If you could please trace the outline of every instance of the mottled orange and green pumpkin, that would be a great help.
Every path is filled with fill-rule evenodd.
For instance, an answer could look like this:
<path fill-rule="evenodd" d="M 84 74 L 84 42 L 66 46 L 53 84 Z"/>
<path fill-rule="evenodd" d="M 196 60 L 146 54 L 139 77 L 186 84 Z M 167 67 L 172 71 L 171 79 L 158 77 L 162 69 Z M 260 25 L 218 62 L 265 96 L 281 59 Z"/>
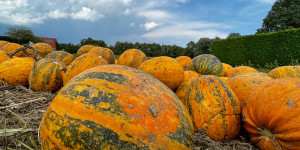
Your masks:
<path fill-rule="evenodd" d="M 46 56 L 50 53 L 53 52 L 53 49 L 49 44 L 45 43 L 37 43 L 33 45 L 32 48 L 33 48 L 38 51 L 38 52 L 41 57 L 45 57 Z M 33 53 L 34 52 L 30 49 L 25 50 L 29 53 Z"/>
<path fill-rule="evenodd" d="M 194 57 L 189 65 L 189 69 L 193 71 L 195 71 L 201 74 L 206 75 L 214 75 L 218 76 L 222 73 L 223 69 L 221 62 L 218 58 L 213 55 L 209 54 L 201 54 L 203 55 L 199 55 L 195 57 Z"/>
<path fill-rule="evenodd" d="M 121 149 L 168 149 L 173 150 L 192 149 L 192 143 L 193 129 L 191 119 L 185 107 L 175 94 L 167 87 L 158 80 L 147 74 L 134 68 L 121 65 L 102 65 L 85 71 L 75 77 L 65 86 L 60 91 L 54 99 L 43 117 L 40 130 L 42 149 L 110 149 L 114 150 Z"/>
<path fill-rule="evenodd" d="M 6 52 L 7 51 L 1 50 L 0 51 L 0 64 L 5 61 L 11 58 Z"/>
<path fill-rule="evenodd" d="M 5 45 L 11 42 L 0 40 L 0 48 Z"/>
<path fill-rule="evenodd" d="M 16 43 L 10 43 L 3 45 L 0 49 L 1 50 L 3 50 L 7 52 L 5 53 L 10 53 L 15 50 L 21 47 L 21 45 Z M 21 51 L 17 53 L 13 56 L 20 57 L 24 55 L 22 51 Z"/>
<path fill-rule="evenodd" d="M 231 87 L 231 88 L 237 96 L 242 104 L 247 102 L 247 99 L 251 92 L 255 90 L 260 86 L 264 84 L 273 80 L 273 78 L 261 73 L 241 73 L 243 74 L 238 74 L 228 79 L 225 83 Z"/>
<path fill-rule="evenodd" d="M 32 67 L 34 63 L 34 59 L 30 57 L 14 57 L 16 58 L 9 59 L 1 63 L 0 64 L 0 79 L 3 79 L 10 85 L 15 86 L 19 85 L 28 86 L 28 79 L 30 70 Z M 2 84 L 2 81 L 0 80 L 0 84 Z"/>
<path fill-rule="evenodd" d="M 202 128 L 205 129 L 206 133 L 210 138 L 214 140 L 233 139 L 239 135 L 241 127 L 241 119 L 240 117 L 241 113 L 241 109 L 240 102 L 234 92 L 230 88 L 229 86 L 216 76 L 212 75 L 202 75 L 192 81 L 188 87 L 187 91 L 186 100 L 186 106 L 191 116 L 194 125 L 194 129 L 197 131 Z"/>
<path fill-rule="evenodd" d="M 228 75 L 228 71 L 233 68 L 231 65 L 224 63 L 222 63 L 223 69 L 222 74 L 221 72 L 221 76 L 227 77 Z"/>
<path fill-rule="evenodd" d="M 187 81 L 189 79 L 193 78 L 197 78 L 200 74 L 194 71 L 193 71 L 188 70 L 184 71 L 184 78 L 183 82 Z"/>
<path fill-rule="evenodd" d="M 219 77 L 222 81 L 226 82 L 229 78 L 227 77 Z"/>
<path fill-rule="evenodd" d="M 48 91 L 55 92 L 61 88 L 63 84 L 63 76 L 65 72 L 66 68 L 66 66 L 61 62 L 54 59 L 48 58 L 44 58 L 35 63 L 35 66 L 30 70 L 29 77 L 29 84 L 30 88 L 34 91 Z"/>
<path fill-rule="evenodd" d="M 137 67 L 142 63 L 147 60 L 147 58 L 145 54 L 140 50 L 136 49 L 129 49 L 127 50 L 121 54 L 117 62 L 118 64 L 127 66 L 135 68 L 139 68 Z"/>
<path fill-rule="evenodd" d="M 272 70 L 268 73 L 268 77 L 269 76 L 275 79 L 280 78 L 286 78 L 291 77 L 296 78 L 300 78 L 300 66 L 281 66 L 283 67 L 278 67 Z"/>
<path fill-rule="evenodd" d="M 250 95 L 247 103 L 246 107 L 243 107 L 243 114 L 244 126 L 250 136 L 251 141 L 263 150 L 300 150 L 300 82 L 300 78 L 282 78 L 280 79 L 276 79 L 261 86 Z"/>
<path fill-rule="evenodd" d="M 100 56 L 105 59 L 108 63 L 109 64 L 114 64 L 115 62 L 115 56 L 112 50 L 111 50 L 107 48 L 99 47 L 96 47 L 92 48 L 89 52 L 89 53 L 93 53 L 99 56 Z"/>
<path fill-rule="evenodd" d="M 83 71 L 87 69 L 101 65 L 104 65 L 108 63 L 103 59 L 92 53 L 86 53 L 76 58 L 71 64 L 67 66 L 67 70 L 63 77 L 63 85 L 66 85 L 67 82 L 75 76 L 82 72 Z"/>
<path fill-rule="evenodd" d="M 162 82 L 166 85 L 171 89 L 174 90 L 178 87 L 180 86 L 184 79 L 184 69 L 182 65 L 176 60 L 173 58 L 165 56 L 159 56 L 161 57 L 156 57 L 148 60 L 142 63 L 138 68 L 140 70 L 151 75 Z"/>
<path fill-rule="evenodd" d="M 237 66 L 239 67 L 235 67 L 229 70 L 228 69 L 227 76 L 228 77 L 232 77 L 234 75 L 244 73 L 258 73 L 258 71 L 254 68 L 246 66 Z"/>
<path fill-rule="evenodd" d="M 192 60 L 190 57 L 186 56 L 180 56 L 176 58 L 175 59 L 179 61 L 186 71 L 187 69 L 188 71 L 189 65 L 189 64 Z"/>
<path fill-rule="evenodd" d="M 61 62 L 65 65 L 67 66 L 76 58 L 73 55 L 65 51 L 54 51 L 50 53 L 44 58 L 51 58 Z"/>
<path fill-rule="evenodd" d="M 182 83 L 176 90 L 176 94 L 178 97 L 182 102 L 186 107 L 187 105 L 187 100 L 186 102 L 187 98 L 187 94 L 189 87 L 193 80 L 196 80 L 196 78 L 191 78 L 187 80 Z"/>
<path fill-rule="evenodd" d="M 81 56 L 81 55 L 89 52 L 94 46 L 92 45 L 84 45 L 80 47 L 77 52 L 77 57 Z"/>

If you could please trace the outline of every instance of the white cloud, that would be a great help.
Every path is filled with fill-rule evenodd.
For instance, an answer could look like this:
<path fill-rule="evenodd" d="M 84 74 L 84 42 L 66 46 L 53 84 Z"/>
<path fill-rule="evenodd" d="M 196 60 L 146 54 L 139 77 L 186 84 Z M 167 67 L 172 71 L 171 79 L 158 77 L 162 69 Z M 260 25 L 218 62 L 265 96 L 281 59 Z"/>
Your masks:
<path fill-rule="evenodd" d="M 59 10 L 54 10 L 56 11 L 50 11 L 48 14 L 49 18 L 53 18 L 56 19 L 61 18 L 65 18 L 69 15 L 68 14 Z"/>
<path fill-rule="evenodd" d="M 143 25 L 145 28 L 145 30 L 149 31 L 150 30 L 158 26 L 158 25 L 160 25 L 155 22 L 148 22 Z"/>
<path fill-rule="evenodd" d="M 190 0 L 176 0 L 177 2 L 184 3 L 188 2 Z"/>
<path fill-rule="evenodd" d="M 145 17 L 150 20 L 160 20 L 172 18 L 170 17 L 172 16 L 168 13 L 164 11 L 158 10 L 150 10 L 146 11 L 140 11 L 138 14 L 138 16 L 142 16 Z"/>
<path fill-rule="evenodd" d="M 100 18 L 104 17 L 104 15 L 99 13 L 95 10 L 89 9 L 91 8 L 83 7 L 82 8 L 79 12 L 75 12 L 71 14 L 71 18 L 75 19 L 79 19 L 93 21 L 98 20 Z"/>
<path fill-rule="evenodd" d="M 130 9 L 128 8 L 122 13 L 125 15 L 130 15 L 131 13 Z"/>
<path fill-rule="evenodd" d="M 130 26 L 131 27 L 135 27 L 135 23 L 134 22 L 130 23 L 129 27 Z"/>

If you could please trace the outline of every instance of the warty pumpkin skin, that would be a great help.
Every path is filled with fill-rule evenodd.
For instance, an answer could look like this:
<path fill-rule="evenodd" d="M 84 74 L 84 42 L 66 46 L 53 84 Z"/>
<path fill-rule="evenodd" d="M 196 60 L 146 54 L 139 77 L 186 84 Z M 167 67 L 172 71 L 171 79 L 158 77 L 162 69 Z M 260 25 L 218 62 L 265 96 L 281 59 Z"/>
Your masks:
<path fill-rule="evenodd" d="M 175 59 L 179 61 L 186 71 L 187 69 L 188 71 L 189 65 L 189 64 L 192 60 L 190 57 L 186 56 L 180 56 L 176 58 Z"/>
<path fill-rule="evenodd" d="M 193 71 L 188 70 L 184 71 L 184 78 L 183 82 L 187 81 L 189 79 L 193 78 L 197 78 L 200 74 L 194 71 Z"/>
<path fill-rule="evenodd" d="M 191 119 L 186 109 L 175 94 L 167 87 L 159 81 L 151 76 L 143 72 L 133 68 L 121 65 L 103 65 L 86 70 L 75 77 L 65 86 L 60 91 L 54 99 L 43 117 L 40 130 L 42 149 L 173 149 L 191 149 L 193 131 Z"/>
<path fill-rule="evenodd" d="M 31 47 L 38 51 L 40 56 L 43 57 L 47 56 L 49 53 L 53 52 L 53 49 L 49 44 L 45 43 L 37 43 L 35 44 Z M 34 52 L 30 49 L 25 50 L 30 53 L 32 53 Z"/>
<path fill-rule="evenodd" d="M 134 68 L 138 68 L 138 66 L 142 63 L 147 60 L 147 56 L 140 50 L 136 49 L 129 49 L 127 50 L 121 54 L 117 62 L 118 64 L 128 66 Z"/>
<path fill-rule="evenodd" d="M 105 59 L 108 63 L 109 64 L 114 64 L 115 62 L 115 56 L 112 50 L 108 49 L 109 48 L 97 47 L 93 47 L 89 52 L 89 53 L 93 53 L 99 56 L 100 56 Z"/>
<path fill-rule="evenodd" d="M 260 86 L 264 84 L 273 80 L 272 78 L 264 74 L 260 73 L 241 73 L 243 74 L 238 74 L 228 79 L 225 83 L 230 86 L 239 99 L 241 103 L 242 104 L 247 102 L 247 99 L 251 92 L 258 88 Z"/>
<path fill-rule="evenodd" d="M 89 52 L 94 46 L 92 45 L 84 45 L 80 47 L 77 52 L 77 57 L 78 57 L 84 54 Z"/>
<path fill-rule="evenodd" d="M 300 78 L 300 66 L 281 66 L 283 67 L 278 67 L 272 70 L 268 73 L 268 77 L 269 76 L 275 79 L 282 78 L 294 77 L 295 78 Z"/>
<path fill-rule="evenodd" d="M 159 56 L 161 57 L 156 57 L 148 60 L 142 63 L 138 68 L 140 70 L 151 75 L 162 82 L 166 85 L 171 89 L 174 90 L 178 87 L 179 87 L 182 82 L 183 82 L 184 76 L 184 69 L 180 63 L 176 60 L 173 58 L 165 56 Z"/>
<path fill-rule="evenodd" d="M 54 59 L 61 62 L 65 65 L 67 66 L 76 58 L 73 55 L 65 51 L 54 51 L 50 53 L 44 58 L 49 58 Z"/>
<path fill-rule="evenodd" d="M 227 76 L 228 77 L 232 77 L 234 75 L 244 73 L 258 73 L 258 71 L 254 68 L 246 66 L 237 66 L 239 67 L 235 67 L 229 70 L 228 69 Z"/>
<path fill-rule="evenodd" d="M 241 127 L 241 109 L 240 102 L 234 92 L 230 88 L 227 84 L 217 77 L 213 75 L 203 75 L 193 80 L 192 80 L 187 90 L 187 95 L 185 96 L 186 106 L 191 116 L 194 125 L 194 129 L 197 131 L 203 128 L 206 130 L 206 134 L 213 140 L 234 139 L 239 135 Z"/>
<path fill-rule="evenodd" d="M 35 63 L 35 66 L 30 70 L 29 77 L 29 84 L 32 90 L 35 91 L 48 91 L 55 92 L 61 88 L 63 84 L 63 74 L 65 73 L 66 67 L 63 63 L 51 58 L 44 58 Z"/>
<path fill-rule="evenodd" d="M 0 48 L 5 45 L 11 42 L 0 40 Z"/>
<path fill-rule="evenodd" d="M 251 94 L 248 100 L 246 107 L 243 107 L 243 114 L 244 126 L 250 136 L 251 141 L 263 150 L 300 150 L 300 82 L 300 78 L 282 78 L 280 79 L 276 79 L 263 85 L 253 92 Z"/>
<path fill-rule="evenodd" d="M 222 63 L 223 69 L 222 74 L 221 72 L 221 76 L 226 77 L 228 77 L 228 71 L 233 68 L 231 65 L 224 63 Z"/>
<path fill-rule="evenodd" d="M 3 50 L 7 52 L 5 53 L 10 53 L 15 50 L 21 47 L 21 45 L 16 43 L 10 43 L 3 45 L 0 49 L 1 50 Z M 24 55 L 22 51 L 21 51 L 17 53 L 13 56 L 20 57 Z"/>
<path fill-rule="evenodd" d="M 6 52 L 7 51 L 1 50 L 0 51 L 0 64 L 5 61 L 11 58 L 10 57 Z"/>
<path fill-rule="evenodd" d="M 34 63 L 34 59 L 30 57 L 14 57 L 16 58 L 9 59 L 5 61 L 0 64 L 0 79 L 2 79 L 3 79 L 8 82 L 9 85 L 15 86 L 19 85 L 28 86 L 28 79 L 30 70 L 32 67 Z M 3 82 L 0 80 L 0 84 Z"/>
<path fill-rule="evenodd" d="M 108 63 L 103 59 L 102 59 L 96 55 L 92 53 L 86 53 L 82 55 L 81 56 L 76 58 L 71 64 L 67 66 L 67 70 L 63 77 L 63 85 L 66 85 L 68 81 L 78 74 L 87 69 L 101 65 L 104 65 Z"/>
<path fill-rule="evenodd" d="M 201 54 L 203 55 L 199 55 L 192 59 L 191 64 L 190 62 L 189 68 L 190 70 L 198 72 L 199 74 L 206 75 L 213 75 L 220 76 L 221 72 L 222 74 L 223 69 L 222 65 L 219 59 L 213 55 L 209 54 Z"/>

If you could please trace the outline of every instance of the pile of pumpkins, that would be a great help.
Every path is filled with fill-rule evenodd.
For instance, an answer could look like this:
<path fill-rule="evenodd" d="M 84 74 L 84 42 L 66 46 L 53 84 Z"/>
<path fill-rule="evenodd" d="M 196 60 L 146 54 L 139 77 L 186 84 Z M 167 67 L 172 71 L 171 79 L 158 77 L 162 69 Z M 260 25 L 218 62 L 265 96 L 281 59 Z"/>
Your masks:
<path fill-rule="evenodd" d="M 240 135 L 241 130 L 245 129 L 248 133 L 252 142 L 262 149 L 300 149 L 300 66 L 286 66 L 275 68 L 267 74 L 259 72 L 254 68 L 246 66 L 233 67 L 228 64 L 223 63 L 216 57 L 210 54 L 204 54 L 193 58 L 182 56 L 175 58 L 163 56 L 148 59 L 144 53 L 137 49 L 128 49 L 116 60 L 113 51 L 107 48 L 90 45 L 84 45 L 77 52 L 77 57 L 64 51 L 54 51 L 46 47 L 44 43 L 38 43 L 30 47 L 18 46 L 11 48 L 12 43 L 7 43 L 2 45 L 0 41 L 0 83 L 6 82 L 12 86 L 20 85 L 27 86 L 35 91 L 49 91 L 58 93 L 44 115 L 40 130 L 42 149 L 192 149 L 192 139 L 194 132 L 204 129 L 207 135 L 214 140 L 234 139 Z M 24 50 L 16 52 L 18 48 Z"/>

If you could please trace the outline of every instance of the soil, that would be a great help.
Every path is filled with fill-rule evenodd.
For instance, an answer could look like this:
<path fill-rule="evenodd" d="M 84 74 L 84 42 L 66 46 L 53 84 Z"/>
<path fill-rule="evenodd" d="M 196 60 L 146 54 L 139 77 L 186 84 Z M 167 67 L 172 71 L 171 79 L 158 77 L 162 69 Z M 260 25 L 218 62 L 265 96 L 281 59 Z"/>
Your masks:
<path fill-rule="evenodd" d="M 57 93 L 43 92 L 34 92 L 26 87 L 20 86 L 13 87 L 8 85 L 0 85 L 0 149 L 40 149 L 39 134 L 39 126 L 42 119 L 43 115 L 47 109 L 53 99 Z M 193 150 L 254 150 L 259 149 L 252 144 L 251 143 L 246 136 L 241 136 L 234 140 L 213 141 L 207 136 L 203 130 L 201 130 L 194 134 L 193 141 Z"/>

